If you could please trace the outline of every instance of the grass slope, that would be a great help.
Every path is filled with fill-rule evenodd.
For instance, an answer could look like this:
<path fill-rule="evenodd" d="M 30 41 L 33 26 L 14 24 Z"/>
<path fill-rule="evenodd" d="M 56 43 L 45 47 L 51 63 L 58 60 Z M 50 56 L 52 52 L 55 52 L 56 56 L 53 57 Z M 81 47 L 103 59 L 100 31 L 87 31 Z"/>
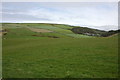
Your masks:
<path fill-rule="evenodd" d="M 33 32 L 26 28 L 24 27 L 29 25 L 29 27 L 31 26 L 35 27 L 35 25 L 37 26 L 41 26 L 42 24 L 18 24 L 22 26 L 22 28 L 14 28 L 7 26 L 8 34 L 3 36 L 3 56 L 2 54 L 3 60 L 3 78 L 53 78 L 114 78 L 118 77 L 117 72 L 118 74 L 118 48 L 117 43 L 118 37 L 117 35 L 105 38 L 101 38 L 96 37 L 92 38 L 93 37 L 87 38 L 75 38 L 60 34 L 62 32 L 48 33 L 37 33 Z M 30 36 L 32 35 L 46 35 L 44 36 L 52 35 L 60 37 L 58 38 L 40 37 Z M 65 30 L 64 35 L 66 32 Z M 63 29 L 63 28 L 64 27 L 60 28 Z"/>
<path fill-rule="evenodd" d="M 37 24 L 31 23 L 22 24 L 18 23 L 14 24 L 16 23 L 12 24 L 6 23 L 4 25 L 3 23 L 3 28 L 12 29 L 18 28 L 16 29 L 22 28 L 26 28 L 31 27 L 29 28 L 43 29 L 49 30 L 54 32 L 54 33 L 55 34 L 62 35 L 68 37 L 80 38 L 83 37 L 89 37 L 91 36 L 82 35 L 78 34 L 80 35 L 76 34 L 74 34 L 70 29 L 74 28 L 68 25 L 58 24 L 53 24 L 41 23 L 39 24 L 35 23 Z M 52 33 L 50 33 L 48 34 L 54 34 Z"/>

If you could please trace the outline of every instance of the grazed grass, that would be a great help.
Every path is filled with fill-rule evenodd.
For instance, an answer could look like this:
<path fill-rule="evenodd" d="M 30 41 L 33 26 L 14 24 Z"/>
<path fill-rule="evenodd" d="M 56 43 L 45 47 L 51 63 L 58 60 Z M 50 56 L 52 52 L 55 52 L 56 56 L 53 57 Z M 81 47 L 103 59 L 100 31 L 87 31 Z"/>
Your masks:
<path fill-rule="evenodd" d="M 49 30 L 43 29 L 41 29 L 28 27 L 27 28 L 34 32 L 43 33 L 54 32 Z"/>
<path fill-rule="evenodd" d="M 94 37 L 84 35 L 76 34 L 66 34 L 64 35 L 70 36 L 74 38 L 74 37 L 77 38 L 91 38 L 89 37 L 93 38 Z"/>
<path fill-rule="evenodd" d="M 74 33 L 72 31 L 65 29 L 63 29 L 58 27 L 50 26 L 43 26 L 39 25 L 41 26 L 33 26 L 33 28 L 39 28 L 51 30 L 56 32 L 65 33 Z"/>
<path fill-rule="evenodd" d="M 118 36 L 116 35 L 112 37 L 104 38 L 100 38 L 96 37 L 92 38 L 74 38 L 63 35 L 56 33 L 36 33 L 29 30 L 25 28 L 20 28 L 18 29 L 9 29 L 9 31 L 7 35 L 3 36 L 3 77 L 6 78 L 56 78 L 114 78 L 118 77 L 118 46 L 117 44 Z M 37 37 L 35 37 L 30 35 L 34 35 L 32 34 L 43 35 L 53 35 L 61 37 L 59 38 Z"/>

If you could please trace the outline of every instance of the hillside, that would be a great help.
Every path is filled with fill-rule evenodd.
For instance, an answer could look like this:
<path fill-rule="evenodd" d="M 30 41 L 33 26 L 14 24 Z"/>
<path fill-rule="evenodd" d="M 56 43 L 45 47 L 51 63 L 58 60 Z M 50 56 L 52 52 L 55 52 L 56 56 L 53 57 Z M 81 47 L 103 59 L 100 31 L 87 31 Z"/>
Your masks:
<path fill-rule="evenodd" d="M 20 34 L 22 33 L 18 33 L 24 30 L 25 32 L 25 33 L 29 31 L 30 32 L 32 33 L 30 34 L 28 34 L 29 35 L 33 36 L 31 35 L 44 36 L 51 36 L 62 37 L 60 38 L 65 37 L 79 38 L 84 37 L 89 37 L 89 36 L 77 34 L 75 34 L 70 30 L 74 27 L 72 26 L 61 24 L 54 24 L 40 23 L 22 23 L 24 24 L 20 23 L 13 23 L 15 24 L 9 23 L 5 23 L 2 25 L 4 30 L 5 28 L 8 32 L 8 36 L 9 35 L 14 33 L 14 35 Z M 26 36 L 28 35 L 27 34 L 25 34 L 23 35 L 21 36 Z M 42 31 L 43 32 L 40 31 L 41 29 Z M 13 31 L 15 32 L 12 32 Z"/>
<path fill-rule="evenodd" d="M 22 23 L 24 24 L 20 23 L 4 23 L 2 24 L 3 28 L 4 29 L 9 31 L 10 30 L 17 29 L 15 30 L 23 29 L 23 28 L 27 30 L 29 30 L 33 32 L 36 32 L 36 35 L 35 33 L 32 35 L 36 36 L 34 35 L 39 36 L 43 36 L 47 35 L 59 37 L 64 37 L 62 36 L 67 37 L 71 37 L 75 38 L 88 37 L 94 36 L 95 37 L 107 37 L 115 34 L 119 32 L 120 31 L 106 31 L 94 29 L 85 27 L 72 26 L 63 24 L 56 24 L 40 23 Z M 18 32 L 17 34 L 19 34 Z"/>
<path fill-rule="evenodd" d="M 116 34 L 120 32 L 120 30 L 114 30 L 106 31 L 94 29 L 85 27 L 75 27 L 71 29 L 75 34 L 79 34 L 91 36 L 102 37 L 108 37 L 112 35 Z"/>
<path fill-rule="evenodd" d="M 116 35 L 104 38 L 102 37 L 89 36 L 81 34 L 76 34 L 71 31 L 74 27 L 72 26 L 67 25 L 51 24 L 36 24 L 28 23 L 24 24 L 20 23 L 12 23 L 10 24 L 3 24 L 3 29 L 6 33 L 7 34 L 3 34 L 2 39 L 2 75 L 3 78 L 53 78 L 107 78 L 117 78 L 118 76 L 118 36 Z"/>

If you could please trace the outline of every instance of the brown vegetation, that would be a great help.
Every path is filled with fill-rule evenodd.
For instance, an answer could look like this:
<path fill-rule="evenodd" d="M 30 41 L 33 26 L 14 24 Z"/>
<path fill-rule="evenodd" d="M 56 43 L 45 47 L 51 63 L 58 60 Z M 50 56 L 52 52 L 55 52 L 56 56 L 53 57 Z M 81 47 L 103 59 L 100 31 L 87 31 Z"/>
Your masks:
<path fill-rule="evenodd" d="M 49 30 L 43 29 L 41 29 L 28 27 L 28 29 L 34 32 L 43 33 L 54 32 Z"/>
<path fill-rule="evenodd" d="M 38 35 L 33 35 L 31 36 L 43 37 L 55 38 L 59 38 L 60 37 L 54 36 L 50 36 Z"/>

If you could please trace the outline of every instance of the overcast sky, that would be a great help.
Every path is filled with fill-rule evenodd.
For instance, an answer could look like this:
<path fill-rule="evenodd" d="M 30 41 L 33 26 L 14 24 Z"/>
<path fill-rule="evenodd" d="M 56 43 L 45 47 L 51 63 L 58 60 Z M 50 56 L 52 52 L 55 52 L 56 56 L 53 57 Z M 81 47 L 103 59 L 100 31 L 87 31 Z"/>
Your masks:
<path fill-rule="evenodd" d="M 72 3 L 64 2 L 29 2 L 3 2 L 2 5 L 2 12 L 1 11 L 0 13 L 2 13 L 2 18 L 2 22 L 7 22 L 18 23 L 16 22 L 23 23 L 54 23 L 65 24 L 81 26 L 85 26 L 94 27 L 102 30 L 106 30 L 117 29 L 118 21 L 118 3 L 116 2 L 70 2 Z M 104 27 L 107 25 L 113 25 L 111 26 Z M 98 26 L 100 27 L 97 27 Z"/>

